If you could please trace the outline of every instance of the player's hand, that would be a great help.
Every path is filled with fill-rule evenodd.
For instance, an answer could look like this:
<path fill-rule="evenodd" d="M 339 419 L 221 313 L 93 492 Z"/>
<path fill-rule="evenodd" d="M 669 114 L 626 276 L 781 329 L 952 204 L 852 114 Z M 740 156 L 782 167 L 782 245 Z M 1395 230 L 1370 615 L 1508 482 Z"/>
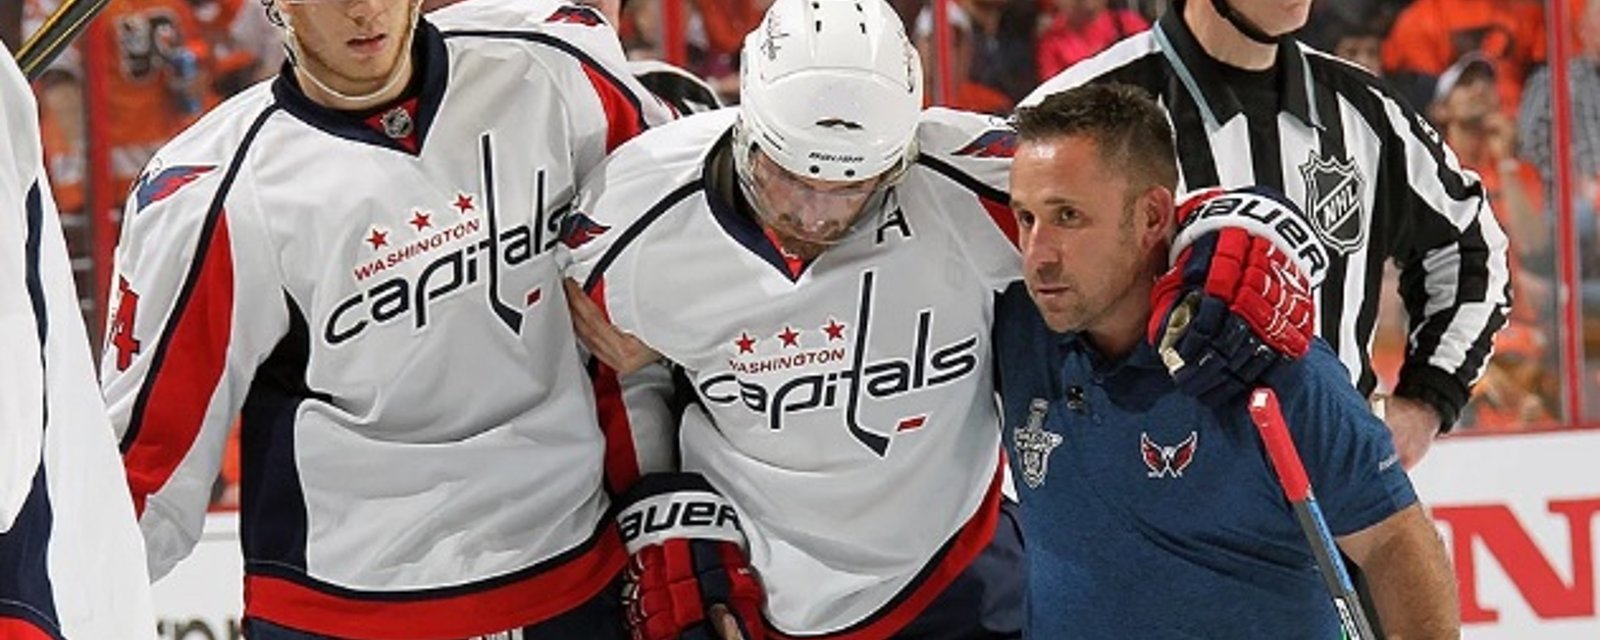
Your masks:
<path fill-rule="evenodd" d="M 764 640 L 766 632 L 761 612 L 764 592 L 746 556 L 744 535 L 736 510 L 697 473 L 658 473 L 645 476 L 620 500 L 617 518 L 622 538 L 630 557 L 624 574 L 623 597 L 627 625 L 634 640 Z"/>
<path fill-rule="evenodd" d="M 744 635 L 740 630 L 738 617 L 730 611 L 726 605 L 718 604 L 711 607 L 709 613 L 710 620 L 722 640 L 746 640 Z"/>
<path fill-rule="evenodd" d="M 1436 410 L 1427 403 L 1403 397 L 1381 396 L 1374 399 L 1374 410 L 1391 431 L 1395 448 L 1402 466 L 1409 471 L 1427 454 L 1438 432 L 1441 419 Z"/>
<path fill-rule="evenodd" d="M 568 277 L 564 282 L 567 300 L 575 332 L 582 344 L 602 362 L 622 376 L 632 372 L 659 359 L 660 355 L 634 336 L 620 330 L 607 319 L 602 311 L 583 291 L 580 285 Z"/>
<path fill-rule="evenodd" d="M 1158 280 L 1152 292 L 1152 315 L 1146 336 L 1157 348 L 1179 388 L 1211 405 L 1228 403 L 1259 383 L 1278 363 L 1302 356 L 1308 350 L 1314 329 L 1312 283 L 1306 271 L 1326 265 L 1325 252 L 1292 204 L 1278 196 L 1254 189 L 1207 191 L 1187 199 L 1178 210 L 1180 229 L 1174 248 L 1176 255 L 1172 268 Z"/>

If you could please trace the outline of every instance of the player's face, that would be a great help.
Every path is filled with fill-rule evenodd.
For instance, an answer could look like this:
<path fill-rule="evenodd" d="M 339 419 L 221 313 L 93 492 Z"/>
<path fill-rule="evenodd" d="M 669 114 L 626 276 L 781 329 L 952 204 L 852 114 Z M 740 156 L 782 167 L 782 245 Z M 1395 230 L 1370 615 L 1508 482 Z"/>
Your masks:
<path fill-rule="evenodd" d="M 841 182 L 812 179 L 798 176 L 784 169 L 758 149 L 752 152 L 750 174 L 756 207 L 763 221 L 779 234 L 809 243 L 832 244 L 844 236 L 876 194 L 884 177 L 880 176 L 858 181 Z"/>
<path fill-rule="evenodd" d="M 300 51 L 300 64 L 318 79 L 338 91 L 351 94 L 367 93 L 383 86 L 404 56 L 415 5 L 414 0 L 278 0 L 280 9 L 289 20 Z"/>
<path fill-rule="evenodd" d="M 1228 0 L 1231 6 L 1256 26 L 1271 35 L 1283 35 L 1299 29 L 1307 23 L 1312 0 Z"/>
<path fill-rule="evenodd" d="M 1102 166 L 1096 142 L 1087 136 L 1066 136 L 1025 142 L 1017 148 L 1011 169 L 1012 208 L 1017 218 L 1025 284 L 1050 329 L 1057 331 L 1094 331 L 1129 316 L 1129 309 L 1141 308 L 1148 291 L 1146 268 L 1148 254 L 1161 239 L 1137 228 L 1134 212 L 1138 194 L 1130 194 L 1126 178 Z"/>

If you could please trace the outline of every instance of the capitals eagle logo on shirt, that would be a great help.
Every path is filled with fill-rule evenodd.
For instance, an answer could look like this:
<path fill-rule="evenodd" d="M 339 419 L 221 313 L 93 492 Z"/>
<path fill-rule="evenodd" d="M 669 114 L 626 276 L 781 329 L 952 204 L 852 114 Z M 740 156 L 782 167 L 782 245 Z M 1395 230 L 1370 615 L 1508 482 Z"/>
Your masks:
<path fill-rule="evenodd" d="M 1159 444 L 1152 440 L 1147 433 L 1141 433 L 1140 445 L 1143 462 L 1149 470 L 1147 476 L 1151 478 L 1159 478 L 1166 477 L 1181 478 L 1193 459 L 1197 448 L 1197 432 L 1191 431 L 1186 439 L 1175 445 L 1168 446 Z"/>
<path fill-rule="evenodd" d="M 993 129 L 985 132 L 975 139 L 956 151 L 952 155 L 961 156 L 1009 158 L 1013 156 L 1018 143 L 1017 133 L 1009 129 Z"/>
<path fill-rule="evenodd" d="M 135 213 L 142 212 L 148 207 L 171 196 L 183 188 L 216 169 L 216 165 L 180 165 L 146 172 L 139 180 L 134 188 Z"/>

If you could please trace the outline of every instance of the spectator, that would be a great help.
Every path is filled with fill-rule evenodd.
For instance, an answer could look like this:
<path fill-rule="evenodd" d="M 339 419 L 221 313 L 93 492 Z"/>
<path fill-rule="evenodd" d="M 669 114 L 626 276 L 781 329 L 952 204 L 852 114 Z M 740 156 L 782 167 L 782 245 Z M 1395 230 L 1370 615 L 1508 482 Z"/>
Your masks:
<path fill-rule="evenodd" d="M 1568 66 L 1571 106 L 1572 140 L 1570 151 L 1574 172 L 1573 208 L 1585 249 L 1586 263 L 1600 263 L 1598 252 L 1594 251 L 1595 212 L 1600 206 L 1600 0 L 1571 0 L 1576 9 L 1578 49 Z M 1553 203 L 1554 157 L 1551 96 L 1552 79 L 1548 68 L 1541 68 L 1529 77 L 1518 116 L 1519 152 L 1521 156 L 1533 164 L 1543 177 L 1545 196 Z M 1600 264 L 1585 264 L 1585 277 L 1600 277 Z"/>
<path fill-rule="evenodd" d="M 1338 57 L 1355 64 L 1376 77 L 1383 77 L 1382 52 L 1384 37 L 1389 21 L 1380 16 L 1356 17 L 1347 15 L 1345 11 L 1336 9 L 1323 9 L 1315 12 L 1306 29 L 1306 41 L 1316 47 L 1333 53 Z M 1331 3 L 1323 6 L 1341 7 L 1343 3 Z"/>
<path fill-rule="evenodd" d="M 1491 359 L 1466 411 L 1472 429 L 1481 432 L 1504 432 L 1524 430 L 1530 423 L 1555 423 L 1556 415 L 1552 408 L 1558 381 L 1549 373 L 1554 370 L 1544 365 L 1548 340 L 1542 328 L 1514 321 L 1495 336 L 1495 357 Z"/>
<path fill-rule="evenodd" d="M 1531 347 L 1544 341 L 1542 325 L 1550 319 L 1550 283 L 1525 265 L 1547 261 L 1550 233 L 1541 195 L 1538 172 L 1514 155 L 1515 125 L 1501 107 L 1495 67 L 1482 55 L 1473 51 L 1452 65 L 1439 78 L 1436 97 L 1429 111 L 1450 148 L 1455 150 L 1463 166 L 1478 173 L 1498 220 L 1512 240 L 1508 259 L 1513 296 L 1519 303 L 1511 308 L 1507 332 L 1516 331 L 1518 336 L 1496 341 L 1495 363 L 1506 357 L 1501 344 L 1524 345 L 1515 355 L 1522 362 L 1506 362 L 1493 370 L 1486 369 L 1484 380 L 1474 388 L 1474 417 L 1477 426 L 1507 429 L 1524 415 L 1538 415 L 1554 402 L 1538 396 L 1537 377 L 1517 373 L 1527 368 L 1539 369 L 1544 350 Z M 1554 265 L 1544 265 L 1538 273 L 1551 273 Z"/>
<path fill-rule="evenodd" d="M 1468 52 L 1477 51 L 1492 61 L 1499 72 L 1498 87 L 1505 108 L 1513 108 L 1518 104 L 1523 80 L 1530 68 L 1544 59 L 1543 6 L 1541 0 L 1418 0 L 1399 15 L 1384 45 L 1383 58 L 1385 70 L 1399 89 L 1417 105 L 1427 104 L 1432 93 L 1431 86 L 1444 70 Z"/>
<path fill-rule="evenodd" d="M 704 79 L 723 96 L 733 97 L 738 91 L 738 60 L 744 36 L 759 23 L 771 0 L 692 0 L 695 13 L 690 19 L 694 24 L 688 25 L 690 45 L 689 60 L 668 62 L 684 64 L 695 75 Z M 633 2 L 629 5 L 653 5 L 655 2 Z M 673 29 L 675 25 L 662 25 Z"/>
<path fill-rule="evenodd" d="M 1148 28 L 1150 23 L 1135 11 L 1123 8 L 1110 8 L 1108 0 L 1055 0 L 1056 13 L 1038 39 L 1037 60 L 1040 81 L 1048 79 L 1068 67 L 1101 51 L 1122 38 Z"/>
<path fill-rule="evenodd" d="M 158 148 L 219 100 L 209 85 L 210 46 L 203 36 L 203 25 L 195 14 L 195 6 L 187 0 L 111 0 L 98 20 L 108 26 L 98 34 L 111 40 L 108 49 L 115 58 L 103 79 L 103 104 L 96 104 L 105 123 L 104 133 L 97 133 L 108 147 L 113 194 L 126 194 L 144 166 Z"/>
<path fill-rule="evenodd" d="M 968 110 L 995 113 L 1007 112 L 1036 85 L 1034 48 L 1039 17 L 1038 6 L 1033 0 L 945 0 L 949 9 L 949 19 L 952 32 L 950 58 L 951 77 L 955 86 L 946 91 L 945 105 Z M 929 60 L 940 60 L 939 55 L 933 54 L 934 30 L 932 7 L 926 7 L 918 18 L 915 29 L 919 49 Z M 936 65 L 930 65 L 925 69 L 931 79 Z"/>

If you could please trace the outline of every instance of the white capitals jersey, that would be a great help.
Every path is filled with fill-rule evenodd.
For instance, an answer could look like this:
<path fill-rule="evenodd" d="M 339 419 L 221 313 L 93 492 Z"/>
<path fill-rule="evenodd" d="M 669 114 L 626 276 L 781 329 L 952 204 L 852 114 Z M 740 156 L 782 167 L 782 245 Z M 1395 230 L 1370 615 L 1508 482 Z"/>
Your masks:
<path fill-rule="evenodd" d="M 627 476 L 670 468 L 680 441 L 682 468 L 702 474 L 741 511 L 751 561 L 767 590 L 768 621 L 782 633 L 812 635 L 847 631 L 863 638 L 886 638 L 910 621 L 992 538 L 1001 489 L 1000 431 L 990 361 L 993 293 L 1020 275 L 1019 257 L 1004 228 L 1014 228 L 1006 194 L 1012 133 L 998 120 L 944 110 L 927 111 L 918 132 L 922 155 L 878 211 L 867 213 L 850 236 L 795 273 L 754 221 L 707 185 L 713 146 L 725 147 L 738 110 L 726 109 L 687 118 L 649 132 L 618 150 L 584 191 L 566 245 L 574 249 L 569 274 L 580 281 L 620 328 L 639 337 L 677 366 L 694 396 L 676 435 L 668 431 L 676 416 L 650 387 L 662 382 L 661 371 L 648 369 L 621 379 L 621 398 L 599 398 L 604 419 L 626 420 L 633 431 L 633 455 L 608 457 L 612 473 Z"/>
<path fill-rule="evenodd" d="M 308 101 L 289 76 L 253 87 L 220 106 L 158 153 L 126 206 L 102 383 L 123 447 L 130 483 L 156 577 L 186 555 L 197 538 L 229 426 L 242 409 L 242 539 L 246 563 L 246 615 L 317 634 L 367 638 L 458 638 L 492 633 L 544 620 L 589 599 L 611 583 L 626 558 L 606 512 L 600 472 L 604 445 L 552 252 L 578 184 L 611 149 L 669 113 L 628 76 L 612 31 L 589 9 L 566 7 L 534 25 L 420 23 L 414 48 L 419 78 L 395 104 L 365 115 L 333 112 Z"/>
<path fill-rule="evenodd" d="M 93 640 L 152 639 L 155 629 L 143 549 L 123 480 L 114 437 L 97 390 L 89 348 L 56 209 L 44 172 L 36 106 L 30 88 L 10 56 L 0 56 L 0 187 L 0 351 L 6 362 L 0 373 L 0 638 Z"/>

